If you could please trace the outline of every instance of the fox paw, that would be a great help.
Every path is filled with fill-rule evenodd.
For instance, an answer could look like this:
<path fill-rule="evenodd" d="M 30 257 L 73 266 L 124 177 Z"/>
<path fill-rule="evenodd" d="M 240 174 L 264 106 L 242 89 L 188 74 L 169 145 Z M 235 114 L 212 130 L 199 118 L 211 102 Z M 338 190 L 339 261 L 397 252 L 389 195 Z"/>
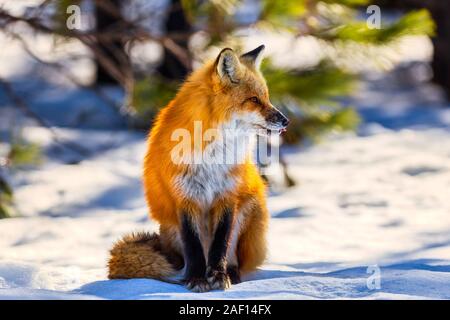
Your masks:
<path fill-rule="evenodd" d="M 206 279 L 202 278 L 194 278 L 186 280 L 185 284 L 186 288 L 194 292 L 200 293 L 210 291 L 211 289 L 210 285 Z"/>
<path fill-rule="evenodd" d="M 227 273 L 230 279 L 232 284 L 237 284 L 241 283 L 240 273 L 238 267 L 234 266 L 228 266 L 227 271 Z"/>
<path fill-rule="evenodd" d="M 207 275 L 207 280 L 212 290 L 223 290 L 227 289 L 231 287 L 231 282 L 230 278 L 226 272 L 215 270 L 208 270 Z"/>

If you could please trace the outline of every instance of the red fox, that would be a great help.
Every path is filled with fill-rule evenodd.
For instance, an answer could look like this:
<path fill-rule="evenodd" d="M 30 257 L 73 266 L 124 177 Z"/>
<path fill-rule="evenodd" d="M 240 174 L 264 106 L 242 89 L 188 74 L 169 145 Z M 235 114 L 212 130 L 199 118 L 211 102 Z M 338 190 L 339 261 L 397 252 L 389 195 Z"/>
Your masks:
<path fill-rule="evenodd" d="M 193 292 L 203 292 L 215 289 L 228 289 L 230 285 L 241 282 L 241 275 L 255 269 L 262 264 L 266 256 L 266 238 L 269 216 L 266 206 L 266 186 L 252 158 L 252 145 L 236 142 L 236 138 L 254 134 L 255 129 L 280 133 L 287 127 L 289 120 L 270 103 L 267 85 L 259 69 L 264 45 L 239 56 L 230 48 L 223 49 L 215 60 L 208 63 L 191 74 L 184 83 L 175 97 L 158 115 L 148 137 L 148 149 L 145 157 L 143 178 L 146 197 L 152 218 L 160 224 L 159 234 L 138 233 L 126 236 L 112 247 L 109 263 L 109 278 L 152 278 L 170 282 L 170 277 L 184 269 L 184 285 Z M 187 144 L 191 151 L 181 157 L 181 161 L 174 161 L 174 152 L 179 146 L 179 138 L 185 134 L 195 137 Z M 234 161 L 222 161 L 225 153 L 235 145 L 239 144 Z M 198 122 L 203 130 L 215 129 L 215 134 L 208 137 L 198 135 Z M 200 155 L 202 162 L 183 161 L 192 156 Z"/>

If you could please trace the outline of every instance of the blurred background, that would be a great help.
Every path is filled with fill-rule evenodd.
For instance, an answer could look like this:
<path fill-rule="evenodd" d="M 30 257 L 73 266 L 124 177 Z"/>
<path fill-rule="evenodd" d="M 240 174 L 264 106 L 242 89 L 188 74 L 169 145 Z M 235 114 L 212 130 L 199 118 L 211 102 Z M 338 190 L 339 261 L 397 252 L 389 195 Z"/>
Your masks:
<path fill-rule="evenodd" d="M 291 123 L 282 140 L 281 162 L 264 171 L 270 187 L 269 207 L 273 217 L 272 246 L 291 247 L 290 251 L 272 255 L 269 262 L 306 268 L 298 262 L 326 261 L 330 262 L 381 261 L 413 255 L 425 256 L 423 250 L 439 248 L 445 251 L 429 253 L 435 259 L 449 254 L 450 207 L 447 203 L 450 184 L 450 103 L 450 2 L 434 0 L 308 0 L 286 1 L 254 0 L 28 0 L 14 1 L 0 0 L 0 218 L 15 218 L 0 220 L 0 261 L 28 263 L 40 287 L 67 290 L 105 277 L 104 264 L 109 246 L 120 234 L 138 228 L 157 228 L 147 220 L 140 179 L 145 137 L 157 112 L 169 102 L 186 76 L 226 46 L 241 52 L 265 43 L 267 55 L 261 68 L 270 89 L 272 102 L 290 117 Z M 36 288 L 36 282 L 17 282 L 17 275 L 0 265 L 0 289 L 3 269 L 4 286 Z M 53 267 L 51 271 L 58 281 L 47 279 L 40 270 L 44 261 Z M 74 247 L 84 253 L 82 258 L 73 254 Z"/>

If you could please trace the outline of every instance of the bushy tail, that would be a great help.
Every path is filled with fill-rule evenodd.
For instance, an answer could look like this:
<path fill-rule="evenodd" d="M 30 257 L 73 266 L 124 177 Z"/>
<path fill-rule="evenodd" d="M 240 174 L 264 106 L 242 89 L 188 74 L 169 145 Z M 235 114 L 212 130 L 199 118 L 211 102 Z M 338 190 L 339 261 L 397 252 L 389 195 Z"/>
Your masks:
<path fill-rule="evenodd" d="M 108 276 L 111 279 L 148 278 L 156 279 L 172 283 L 179 283 L 170 279 L 169 278 L 176 275 L 176 271 L 174 267 L 163 254 L 159 235 L 155 233 L 151 234 L 146 232 L 139 232 L 126 235 L 114 245 L 110 252 L 110 258 L 108 264 L 109 273 Z"/>

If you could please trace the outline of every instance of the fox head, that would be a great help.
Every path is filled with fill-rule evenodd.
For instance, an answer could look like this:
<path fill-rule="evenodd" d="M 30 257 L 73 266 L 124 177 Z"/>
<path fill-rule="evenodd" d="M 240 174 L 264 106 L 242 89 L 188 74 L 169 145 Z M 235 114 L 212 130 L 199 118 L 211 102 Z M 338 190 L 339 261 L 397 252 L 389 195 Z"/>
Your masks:
<path fill-rule="evenodd" d="M 262 53 L 265 47 L 262 45 L 255 49 L 239 56 L 232 49 L 228 48 L 223 49 L 215 60 L 212 73 L 213 86 L 214 94 L 212 100 L 212 107 L 219 109 L 214 111 L 221 112 L 236 121 L 240 122 L 248 128 L 257 129 L 261 129 L 265 133 L 274 131 L 280 133 L 285 131 L 289 121 L 278 109 L 274 107 L 270 101 L 268 88 L 262 74 L 259 69 L 262 58 Z"/>

